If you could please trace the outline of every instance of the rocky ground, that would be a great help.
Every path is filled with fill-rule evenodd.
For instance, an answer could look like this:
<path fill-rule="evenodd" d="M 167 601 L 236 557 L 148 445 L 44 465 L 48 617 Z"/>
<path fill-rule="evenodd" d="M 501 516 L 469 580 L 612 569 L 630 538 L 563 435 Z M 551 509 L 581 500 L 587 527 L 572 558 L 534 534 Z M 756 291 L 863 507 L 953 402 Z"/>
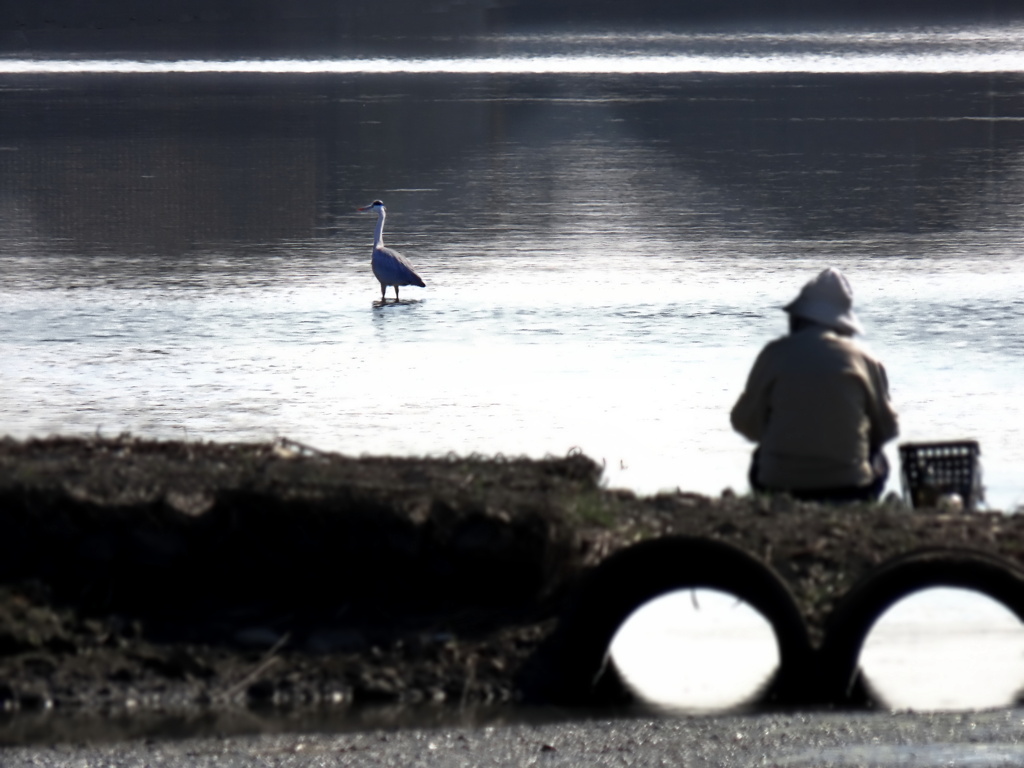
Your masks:
<path fill-rule="evenodd" d="M 582 454 L 544 460 L 462 457 L 435 459 L 355 458 L 325 453 L 285 440 L 261 445 L 143 441 L 125 436 L 117 439 L 0 440 L 0 713 L 10 722 L 33 712 L 151 713 L 427 704 L 464 707 L 517 700 L 517 673 L 554 625 L 560 606 L 582 573 L 619 548 L 649 537 L 677 534 L 706 536 L 731 542 L 769 563 L 790 585 L 816 637 L 833 601 L 872 566 L 922 546 L 967 546 L 1020 562 L 1024 554 L 1024 515 L 910 510 L 897 502 L 831 507 L 774 499 L 676 493 L 644 498 L 602 488 L 600 467 Z"/>
<path fill-rule="evenodd" d="M 538 765 L 547 768 L 622 768 L 769 766 L 776 768 L 862 768 L 964 766 L 991 768 L 1018 768 L 1024 761 L 1024 746 L 1020 742 L 1021 709 L 995 712 L 921 714 L 909 713 L 777 713 L 758 715 L 675 718 L 600 718 L 533 724 L 520 721 L 473 726 L 362 730 L 358 732 L 272 733 L 180 739 L 135 739 L 112 743 L 66 743 L 0 748 L 0 760 L 6 768 L 94 768 L 98 766 L 145 766 L 149 768 L 320 768 L 324 766 L 465 768 L 501 768 Z"/>

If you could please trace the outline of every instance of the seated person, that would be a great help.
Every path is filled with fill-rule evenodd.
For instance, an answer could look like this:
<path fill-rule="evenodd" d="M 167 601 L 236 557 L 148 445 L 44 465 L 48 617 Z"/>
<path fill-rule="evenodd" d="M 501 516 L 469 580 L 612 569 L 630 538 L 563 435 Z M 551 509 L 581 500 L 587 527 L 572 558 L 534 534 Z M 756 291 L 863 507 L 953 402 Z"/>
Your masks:
<path fill-rule="evenodd" d="M 769 343 L 759 355 L 751 371 L 745 389 L 731 413 L 731 423 L 737 431 L 758 444 L 750 468 L 750 484 L 755 491 L 788 493 L 797 498 L 826 501 L 876 500 L 884 490 L 889 467 L 882 452 L 883 445 L 898 434 L 897 416 L 890 402 L 884 366 L 860 348 L 851 336 L 863 331 L 852 310 L 853 299 L 850 285 L 839 270 L 828 268 L 806 284 L 794 301 L 784 308 L 790 319 L 790 334 Z"/>

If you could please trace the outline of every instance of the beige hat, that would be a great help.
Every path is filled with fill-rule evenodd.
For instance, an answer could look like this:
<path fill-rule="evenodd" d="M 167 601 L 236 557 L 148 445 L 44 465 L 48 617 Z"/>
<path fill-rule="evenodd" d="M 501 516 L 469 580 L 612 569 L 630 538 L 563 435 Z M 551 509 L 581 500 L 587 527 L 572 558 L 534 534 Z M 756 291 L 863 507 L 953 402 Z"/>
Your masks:
<path fill-rule="evenodd" d="M 839 270 L 829 267 L 803 286 L 796 300 L 782 308 L 790 314 L 825 325 L 842 333 L 863 333 L 863 329 L 852 310 L 853 298 L 852 289 L 843 274 Z"/>

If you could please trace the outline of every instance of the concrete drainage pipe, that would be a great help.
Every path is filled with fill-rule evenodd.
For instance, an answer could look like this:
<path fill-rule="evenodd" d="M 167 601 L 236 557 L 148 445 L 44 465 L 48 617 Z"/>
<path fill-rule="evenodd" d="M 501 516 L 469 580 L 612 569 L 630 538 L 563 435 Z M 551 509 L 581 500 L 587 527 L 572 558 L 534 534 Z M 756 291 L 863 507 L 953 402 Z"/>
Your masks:
<path fill-rule="evenodd" d="M 666 537 L 645 541 L 615 553 L 592 570 L 581 582 L 570 599 L 555 631 L 529 666 L 524 686 L 528 700 L 550 704 L 592 706 L 628 703 L 632 697 L 611 662 L 609 648 L 618 629 L 634 611 L 653 599 L 672 591 L 696 588 L 714 589 L 734 595 L 762 614 L 771 625 L 779 645 L 780 667 L 765 691 L 763 699 L 780 704 L 802 704 L 811 675 L 807 666 L 812 656 L 806 625 L 788 586 L 765 562 L 726 542 L 696 537 Z"/>
<path fill-rule="evenodd" d="M 889 560 L 871 571 L 851 588 L 837 603 L 825 624 L 824 637 L 818 656 L 819 671 L 815 677 L 821 686 L 810 703 L 826 703 L 860 707 L 870 702 L 859 668 L 859 657 L 865 641 L 873 626 L 888 608 L 913 593 L 934 587 L 952 587 L 974 590 L 1002 603 L 1024 622 L 1024 572 L 1008 560 L 976 551 L 948 548 L 933 548 L 909 553 Z"/>

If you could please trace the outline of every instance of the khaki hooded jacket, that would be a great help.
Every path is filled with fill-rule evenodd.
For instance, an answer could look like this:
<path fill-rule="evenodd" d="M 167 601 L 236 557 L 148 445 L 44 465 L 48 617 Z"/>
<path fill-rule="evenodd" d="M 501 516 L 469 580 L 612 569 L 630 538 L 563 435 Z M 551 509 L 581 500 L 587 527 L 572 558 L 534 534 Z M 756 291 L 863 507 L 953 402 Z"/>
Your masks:
<path fill-rule="evenodd" d="M 741 434 L 760 445 L 758 481 L 766 487 L 781 490 L 808 490 L 866 486 L 873 478 L 870 455 L 898 434 L 898 419 L 890 401 L 884 366 L 860 348 L 853 339 L 820 325 L 813 325 L 769 343 L 756 359 L 744 391 L 731 412 L 731 424 Z"/>

